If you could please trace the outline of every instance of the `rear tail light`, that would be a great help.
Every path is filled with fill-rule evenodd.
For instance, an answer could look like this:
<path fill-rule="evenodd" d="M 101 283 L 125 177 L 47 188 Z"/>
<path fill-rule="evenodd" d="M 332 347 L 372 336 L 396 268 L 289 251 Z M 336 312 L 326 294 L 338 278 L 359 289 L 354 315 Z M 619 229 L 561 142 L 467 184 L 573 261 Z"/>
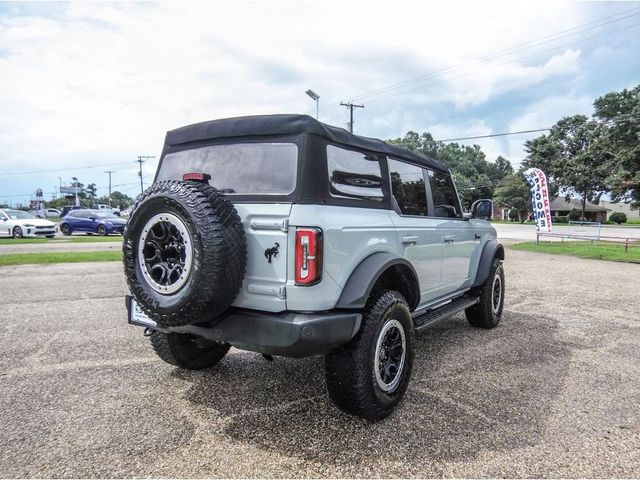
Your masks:
<path fill-rule="evenodd" d="M 315 284 L 321 280 L 322 270 L 322 233 L 321 229 L 305 227 L 296 229 L 295 258 L 295 284 L 305 286 Z"/>

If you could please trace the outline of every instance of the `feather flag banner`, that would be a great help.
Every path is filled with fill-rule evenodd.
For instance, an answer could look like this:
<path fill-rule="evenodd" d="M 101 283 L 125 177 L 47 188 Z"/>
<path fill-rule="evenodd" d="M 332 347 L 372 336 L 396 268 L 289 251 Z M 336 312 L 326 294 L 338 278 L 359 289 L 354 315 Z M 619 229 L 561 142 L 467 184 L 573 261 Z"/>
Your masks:
<path fill-rule="evenodd" d="M 531 198 L 535 224 L 538 232 L 552 233 L 552 226 L 548 186 L 546 176 L 540 169 L 534 168 L 530 168 L 523 172 L 531 188 Z"/>

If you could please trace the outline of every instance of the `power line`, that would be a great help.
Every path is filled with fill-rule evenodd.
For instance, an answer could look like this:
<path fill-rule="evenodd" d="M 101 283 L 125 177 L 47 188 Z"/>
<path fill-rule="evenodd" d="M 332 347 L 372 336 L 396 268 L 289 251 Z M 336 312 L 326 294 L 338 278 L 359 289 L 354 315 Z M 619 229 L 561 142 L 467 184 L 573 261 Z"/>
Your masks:
<path fill-rule="evenodd" d="M 112 163 L 96 165 L 84 166 L 74 166 L 54 169 L 40 170 L 31 171 L 9 172 L 0 172 L 0 176 L 8 176 L 27 175 L 32 174 L 51 173 L 56 172 L 78 170 L 83 169 L 102 168 L 120 165 L 130 164 L 130 162 L 115 162 L 117 163 Z"/>
<path fill-rule="evenodd" d="M 539 128 L 537 129 L 525 130 L 519 131 L 473 136 L 454 138 L 442 139 L 434 140 L 437 142 L 448 142 L 479 139 L 515 135 L 548 131 L 552 128 Z M 640 114 L 628 113 L 630 114 L 623 114 L 602 120 L 602 123 L 626 121 L 633 119 L 640 119 Z M 595 120 L 598 121 L 597 117 Z"/>
<path fill-rule="evenodd" d="M 142 170 L 142 166 L 146 159 L 152 159 L 156 157 L 154 156 L 146 156 L 142 155 L 141 157 L 139 154 L 137 161 L 139 165 L 139 170 L 138 174 L 140 178 L 141 195 L 142 194 L 144 193 L 143 177 Z"/>
<path fill-rule="evenodd" d="M 341 102 L 340 105 L 348 108 L 350 113 L 350 120 L 348 124 L 349 132 L 353 133 L 353 128 L 354 124 L 353 113 L 355 108 L 364 108 L 364 105 L 359 105 L 355 104 L 352 102 Z"/>
<path fill-rule="evenodd" d="M 422 89 L 427 86 L 440 84 L 445 82 L 462 78 L 481 72 L 490 70 L 507 64 L 512 60 L 508 60 L 497 64 L 493 64 L 483 68 L 452 77 L 444 78 L 433 82 L 429 82 L 425 84 L 408 90 L 404 90 L 380 97 L 368 100 L 368 103 L 377 102 L 391 98 L 400 95 L 411 93 Z M 518 58 L 518 60 L 524 60 L 544 54 L 563 49 L 585 41 L 594 39 L 609 35 L 640 26 L 640 23 L 636 23 L 619 29 L 592 36 L 585 39 L 554 47 L 550 49 L 532 54 L 527 56 Z"/>
<path fill-rule="evenodd" d="M 501 133 L 476 136 L 465 137 L 444 139 L 437 140 L 435 141 L 442 142 L 449 142 L 467 140 L 488 138 L 495 137 L 514 135 L 530 133 L 548 131 L 551 129 L 549 128 L 542 128 L 540 129 L 525 130 L 521 131 Z"/>
<path fill-rule="evenodd" d="M 487 55 L 466 63 L 447 67 L 421 76 L 374 90 L 355 96 L 354 99 L 361 99 L 373 96 L 377 96 L 388 91 L 408 86 L 413 83 L 418 83 L 433 77 L 437 77 L 444 73 L 461 69 L 488 60 L 494 60 L 503 57 L 547 43 L 581 33 L 632 17 L 640 14 L 640 6 L 617 14 L 601 18 L 574 28 L 541 37 L 536 40 Z M 521 58 L 521 60 L 583 42 L 638 26 L 638 23 L 624 28 L 614 30 L 559 46 Z M 394 93 L 371 101 L 383 100 L 400 94 L 409 93 L 423 87 Z M 340 104 L 333 104 L 324 110 L 323 115 L 340 106 Z M 477 70 L 463 75 L 445 79 L 442 81 L 457 79 L 477 72 Z M 501 66 L 508 61 L 482 69 L 485 70 Z M 603 23 L 602 21 L 621 16 L 623 17 Z M 574 30 L 579 30 L 569 35 L 560 35 Z M 624 15 L 635 10 L 636 14 Z M 585 29 L 580 29 L 589 25 L 593 25 Z M 430 82 L 423 86 L 435 84 Z M 557 37 L 550 40 L 549 37 Z"/>
<path fill-rule="evenodd" d="M 112 170 L 108 170 L 104 172 L 108 174 L 109 180 L 108 192 L 109 206 L 111 203 L 111 187 L 112 189 L 111 181 L 111 177 L 113 173 L 115 173 L 116 172 Z"/>
<path fill-rule="evenodd" d="M 510 55 L 517 52 L 530 49 L 538 46 L 582 33 L 633 17 L 639 15 L 640 6 L 635 8 L 625 11 L 590 22 L 586 24 L 545 36 L 539 38 L 531 42 L 526 42 L 507 49 L 489 54 L 466 63 L 447 67 L 428 74 L 423 75 L 392 85 L 385 87 L 354 97 L 354 99 L 361 99 L 378 92 L 397 88 L 426 79 L 444 72 L 458 69 L 478 63 Z M 605 20 L 625 14 L 633 11 L 637 11 L 635 13 L 602 23 Z M 582 28 L 595 23 L 599 24 L 580 30 Z"/>

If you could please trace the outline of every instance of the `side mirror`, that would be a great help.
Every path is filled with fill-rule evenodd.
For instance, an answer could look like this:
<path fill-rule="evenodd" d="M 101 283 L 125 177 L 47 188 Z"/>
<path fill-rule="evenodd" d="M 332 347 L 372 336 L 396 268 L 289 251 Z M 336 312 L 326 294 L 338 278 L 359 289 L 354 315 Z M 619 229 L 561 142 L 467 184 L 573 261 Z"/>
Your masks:
<path fill-rule="evenodd" d="M 94 216 L 90 217 L 89 217 L 92 221 L 96 221 L 96 217 Z"/>
<path fill-rule="evenodd" d="M 493 208 L 493 204 L 492 200 L 486 199 L 481 199 L 476 201 L 472 204 L 471 211 L 471 217 L 481 219 L 488 220 L 492 220 Z"/>

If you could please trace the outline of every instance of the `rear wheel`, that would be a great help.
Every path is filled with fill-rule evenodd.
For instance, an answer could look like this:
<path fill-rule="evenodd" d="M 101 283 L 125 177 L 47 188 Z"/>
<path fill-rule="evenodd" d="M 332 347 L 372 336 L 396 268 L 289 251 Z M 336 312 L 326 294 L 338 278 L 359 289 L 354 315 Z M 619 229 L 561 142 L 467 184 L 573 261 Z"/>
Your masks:
<path fill-rule="evenodd" d="M 479 298 L 479 303 L 465 310 L 466 317 L 470 325 L 478 328 L 491 329 L 496 327 L 500 322 L 504 305 L 504 294 L 505 290 L 504 273 L 502 262 L 499 258 L 494 258 L 488 277 L 484 284 L 480 287 Z"/>
<path fill-rule="evenodd" d="M 18 239 L 23 237 L 23 232 L 21 228 L 21 227 L 16 226 L 13 230 L 13 238 L 14 238 Z"/>
<path fill-rule="evenodd" d="M 99 225 L 97 229 L 97 233 L 102 236 L 107 236 L 107 230 L 105 226 L 103 225 Z"/>
<path fill-rule="evenodd" d="M 72 233 L 70 228 L 68 224 L 62 224 L 60 228 L 63 235 L 68 236 Z"/>
<path fill-rule="evenodd" d="M 216 342 L 192 335 L 188 334 L 166 333 L 155 331 L 150 335 L 151 344 L 155 352 L 161 359 L 170 364 L 184 369 L 197 370 L 208 368 L 219 362 L 226 354 L 230 348 L 229 344 Z"/>
<path fill-rule="evenodd" d="M 338 407 L 347 412 L 372 421 L 380 420 L 390 414 L 402 399 L 407 389 L 412 369 L 413 353 L 413 323 L 407 302 L 398 291 L 387 290 L 370 299 L 365 312 L 361 329 L 350 343 L 335 350 L 325 357 L 326 382 L 330 397 Z"/>

